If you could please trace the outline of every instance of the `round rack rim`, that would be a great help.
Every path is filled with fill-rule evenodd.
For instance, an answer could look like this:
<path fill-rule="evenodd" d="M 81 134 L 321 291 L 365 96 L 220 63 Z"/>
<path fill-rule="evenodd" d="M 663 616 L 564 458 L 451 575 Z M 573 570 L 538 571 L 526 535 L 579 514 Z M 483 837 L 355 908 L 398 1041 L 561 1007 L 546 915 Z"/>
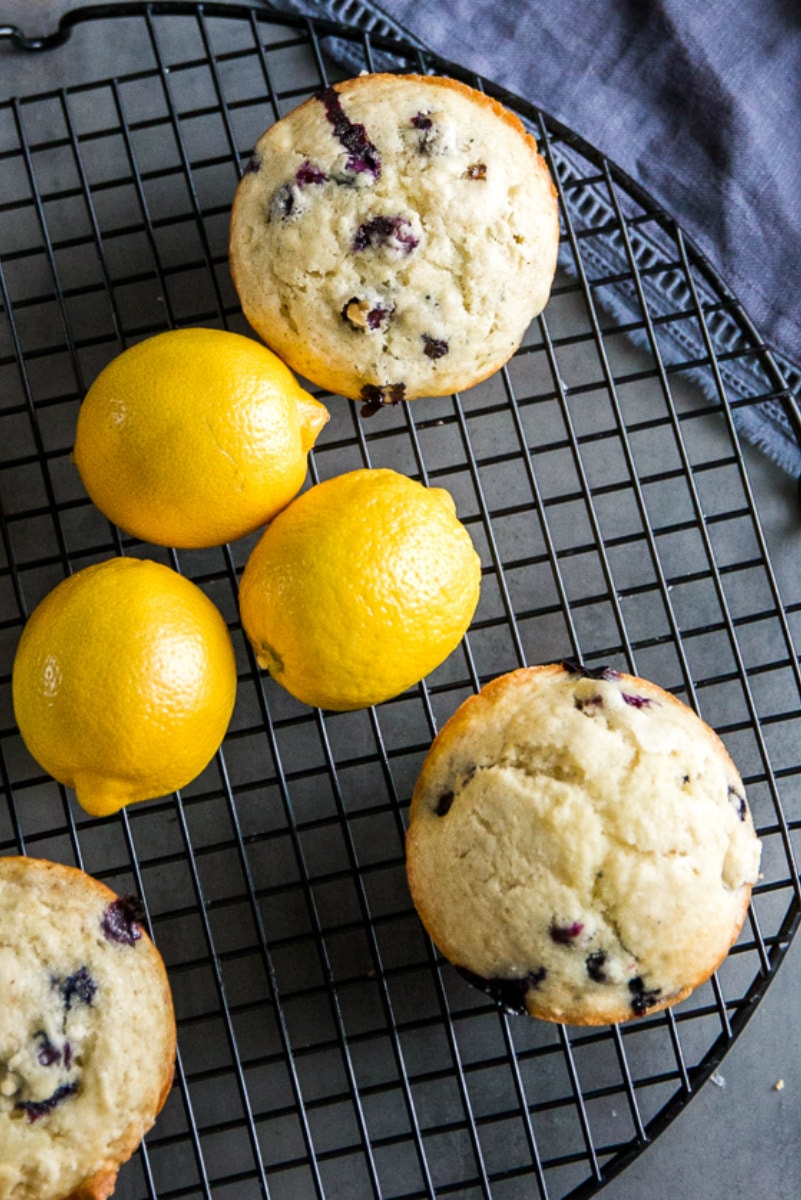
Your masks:
<path fill-rule="evenodd" d="M 320 40 L 332 36 L 342 38 L 364 53 L 367 61 L 374 49 L 404 58 L 412 65 L 407 70 L 424 66 L 427 70 L 443 72 L 484 88 L 491 95 L 507 105 L 531 123 L 535 130 L 539 129 L 545 143 L 544 152 L 550 150 L 550 138 L 562 142 L 588 162 L 607 172 L 615 186 L 647 212 L 648 216 L 663 232 L 683 245 L 688 265 L 711 290 L 720 296 L 726 314 L 738 327 L 749 344 L 749 353 L 757 360 L 777 398 L 782 402 L 796 434 L 801 442 L 801 421 L 797 405 L 789 390 L 787 381 L 770 350 L 765 345 L 739 302 L 705 256 L 682 232 L 679 225 L 655 203 L 646 190 L 640 187 L 615 165 L 578 135 L 551 118 L 525 100 L 433 54 L 330 21 L 300 18 L 251 5 L 179 2 L 171 3 L 162 0 L 149 3 L 124 3 L 117 5 L 92 5 L 67 11 L 54 33 L 35 37 L 27 37 L 14 27 L 0 27 L 0 39 L 8 39 L 22 52 L 42 52 L 65 43 L 78 25 L 106 19 L 128 17 L 195 17 L 200 20 L 211 17 L 250 22 L 254 27 L 263 25 L 288 26 L 300 31 L 322 63 Z M 777 929 L 769 936 L 767 948 L 760 934 L 756 935 L 764 956 L 763 970 L 756 972 L 743 996 L 737 1001 L 732 1015 L 728 1012 L 724 1003 L 717 1002 L 725 1016 L 728 1032 L 724 1028 L 707 1048 L 701 1060 L 690 1070 L 685 1070 L 685 1080 L 678 1079 L 674 1093 L 649 1120 L 643 1122 L 643 1136 L 631 1138 L 627 1143 L 618 1146 L 614 1154 L 599 1165 L 591 1133 L 589 1139 L 588 1156 L 592 1170 L 590 1177 L 563 1195 L 563 1200 L 584 1200 L 595 1193 L 644 1151 L 686 1106 L 699 1087 L 718 1067 L 728 1049 L 742 1032 L 773 979 L 797 930 L 801 915 L 797 892 L 799 881 L 795 878 L 796 893 L 786 909 Z M 323 716 L 309 717 L 304 715 L 295 727 L 292 717 L 287 718 L 285 726 L 267 717 L 269 736 L 272 740 L 285 729 L 306 728 L 313 724 L 323 743 L 329 770 L 336 781 L 337 773 Z M 134 820 L 125 814 L 120 818 L 130 859 L 130 864 L 143 894 L 141 863 L 135 847 L 134 834 L 142 814 L 137 813 Z M 22 98 L 16 102 L 17 107 L 35 103 L 52 94 L 61 100 L 77 91 L 101 87 L 111 81 L 103 80 Z M 441 422 L 458 433 L 464 441 L 468 421 L 463 407 L 457 405 L 452 416 L 449 412 Z M 96 827 L 100 823 L 84 822 L 79 829 L 71 815 L 69 820 L 69 834 L 76 858 L 81 859 L 81 831 Z M 2 515 L 2 536 L 7 549 L 12 546 L 14 530 L 18 527 L 17 514 Z M 447 991 L 441 981 L 441 965 L 430 958 L 431 976 L 436 976 L 441 1005 L 447 1003 Z M 580 1047 L 585 1043 L 581 1035 L 574 1037 L 566 1031 L 563 1052 L 571 1062 L 572 1047 Z M 238 567 L 230 554 L 219 576 L 234 584 Z M 467 453 L 468 472 L 477 478 L 480 474 L 480 464 L 471 447 Z M 357 429 L 352 440 L 361 449 L 373 435 L 372 430 Z M 580 1084 L 573 1095 L 579 1118 L 584 1121 L 584 1096 Z M 14 582 L 20 595 L 24 594 L 24 586 L 18 582 L 22 574 L 14 565 L 14 554 L 8 551 Z M 661 1014 L 650 1022 L 667 1026 L 674 1037 L 674 1016 Z M 73 557 L 66 549 L 66 543 L 55 556 L 56 564 L 70 565 Z M 476 1122 L 468 1105 L 468 1120 L 474 1127 L 469 1131 L 475 1148 L 480 1144 Z M 421 431 L 414 423 L 415 417 L 409 417 L 409 435 L 416 448 Z M 385 768 L 390 761 L 382 744 L 380 751 L 371 751 L 371 756 Z M 220 960 L 215 949 L 209 925 L 210 948 L 209 957 L 219 973 Z M 468 663 L 467 683 L 483 678 L 482 672 Z M 194 876 L 199 877 L 194 854 L 191 848 L 183 853 L 190 859 L 189 866 Z M 318 881 L 308 876 L 304 883 L 308 902 Z M 3 762 L 2 768 L 4 789 L 11 796 L 12 788 L 7 768 Z M 585 442 L 577 441 L 580 453 L 592 447 L 592 437 L 587 433 Z M 24 843 L 21 825 L 15 823 L 12 831 L 17 843 Z M 476 529 L 482 524 L 487 508 L 480 505 L 475 519 Z M 180 827 L 188 829 L 183 807 L 178 805 Z M 40 446 L 36 454 L 42 462 L 49 462 L 47 450 Z M 544 1175 L 537 1180 L 541 1195 L 545 1194 L 548 1186 Z M 482 1164 L 485 1194 L 490 1196 L 487 1171 Z M 243 1077 L 243 1064 L 239 1059 L 235 1065 L 240 1083 Z M 514 1037 L 508 1034 L 509 1056 L 514 1056 Z M 394 800 L 390 807 L 395 817 L 400 820 L 399 806 Z M 163 76 L 163 64 L 157 64 L 151 74 Z M 325 930 L 315 925 L 317 941 L 324 938 Z M 766 574 L 771 575 L 770 560 L 766 555 L 764 562 Z M 434 1186 L 429 1180 L 418 1194 L 424 1194 Z M 426 703 L 429 713 L 433 713 L 430 694 L 426 693 Z M 542 1174 L 542 1164 L 538 1161 L 531 1169 L 532 1179 L 537 1168 Z M 618 1035 L 611 1030 L 605 1035 L 610 1044 Z M 179 1078 L 186 1090 L 186 1074 L 181 1068 Z M 751 505 L 754 526 L 759 527 L 758 516 Z M 695 1014 L 691 1012 L 684 1016 L 684 1022 L 693 1022 Z M 725 394 L 720 397 L 721 408 L 727 408 L 728 404 Z M 132 545 L 122 540 L 117 543 L 124 551 Z M 629 1032 L 623 1028 L 620 1044 L 625 1043 Z M 58 507 L 51 496 L 47 496 L 47 506 Z M 487 404 L 502 407 L 502 402 L 491 399 Z M 329 981 L 327 985 L 336 996 L 336 984 Z M 636 1107 L 636 1084 L 632 1084 L 630 1098 L 634 1094 Z M 448 1194 L 456 1185 L 452 1182 L 442 1194 Z M 347 812 L 337 818 L 347 825 Z M 461 1085 L 467 1096 L 467 1087 L 460 1073 Z M 667 591 L 667 585 L 658 580 L 661 591 Z M 209 258 L 206 266 L 217 265 L 216 260 Z M 785 620 L 785 635 L 789 642 L 785 614 L 780 614 Z M 450 1023 L 450 1017 L 444 1012 L 442 1020 Z M 597 1042 L 597 1035 L 592 1035 L 587 1041 Z M 251 897 L 255 897 L 255 892 L 248 881 Z M 115 84 L 118 88 L 124 80 L 122 76 Z M 626 649 L 623 638 L 620 647 L 621 652 Z M 172 811 L 172 806 L 164 805 L 164 811 Z M 274 999 L 275 1008 L 280 1008 L 280 1001 Z M 481 483 L 476 487 L 481 500 Z M 40 209 L 43 198 L 36 196 Z M 24 465 L 21 458 L 18 466 L 22 471 Z M 236 797 L 231 793 L 232 808 Z M 196 1140 L 198 1135 L 196 1126 L 193 1135 Z M 642 486 L 638 476 L 634 483 Z M 216 578 L 209 577 L 212 584 L 217 582 Z M 713 348 L 710 357 L 717 358 Z M 511 609 L 511 620 L 517 614 Z M 543 505 L 543 511 L 547 510 L 547 500 Z M 408 1076 L 404 1086 L 410 1087 Z M 39 510 L 31 509 L 32 517 Z M 737 625 L 732 622 L 736 637 Z M 32 785 L 34 781 L 28 780 L 25 785 Z M 481 1010 L 481 1000 L 475 1002 Z M 8 105 L 3 101 L 0 110 Z M 571 548 L 577 553 L 580 546 Z M 781 813 L 781 802 L 776 802 Z M 542 1157 L 548 1157 L 546 1148 Z M 220 101 L 220 111 L 225 103 Z M 626 229 L 626 219 L 621 222 Z M 306 1114 L 301 1119 L 308 1122 Z"/>

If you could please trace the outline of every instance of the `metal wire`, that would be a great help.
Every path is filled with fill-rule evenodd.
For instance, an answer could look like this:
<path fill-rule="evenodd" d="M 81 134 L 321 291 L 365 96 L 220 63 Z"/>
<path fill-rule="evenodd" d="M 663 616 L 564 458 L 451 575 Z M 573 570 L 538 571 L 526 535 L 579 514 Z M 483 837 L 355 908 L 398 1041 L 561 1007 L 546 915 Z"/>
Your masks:
<path fill-rule="evenodd" d="M 77 864 L 121 891 L 139 891 L 170 973 L 180 1028 L 177 1084 L 146 1145 L 120 1175 L 120 1195 L 139 1198 L 240 1197 L 588 1197 L 639 1153 L 685 1105 L 739 1034 L 779 964 L 798 922 L 798 734 L 801 682 L 788 609 L 782 601 L 738 441 L 736 409 L 788 393 L 780 372 L 731 294 L 681 232 L 632 182 L 569 131 L 523 102 L 423 53 L 358 32 L 236 5 L 150 3 L 73 10 L 53 36 L 29 39 L 3 28 L 23 52 L 111 34 L 119 44 L 119 71 L 0 105 L 0 301 L 0 577 L 1 581 L 0 853 L 20 852 Z M 551 302 L 508 367 L 469 393 L 397 408 L 365 421 L 348 401 L 331 399 L 331 420 L 313 453 L 313 480 L 361 465 L 389 465 L 450 489 L 483 557 L 482 603 L 464 645 L 431 677 L 399 699 L 360 714 L 310 712 L 260 674 L 237 619 L 236 586 L 253 539 L 214 551 L 177 553 L 141 544 L 108 525 L 87 500 L 69 460 L 76 411 L 87 384 L 121 348 L 169 326 L 215 325 L 247 332 L 227 271 L 227 215 L 240 170 L 261 130 L 340 72 L 327 55 L 331 35 L 367 68 L 390 53 L 399 68 L 456 74 L 513 106 L 535 131 L 559 188 L 563 226 L 562 266 Z M 608 1030 L 574 1030 L 506 1016 L 457 977 L 425 938 L 405 889 L 403 845 L 407 800 L 434 731 L 463 698 L 501 670 L 562 657 L 610 663 L 652 678 L 689 701 L 721 734 L 742 770 L 764 847 L 764 877 L 754 891 L 748 926 L 716 977 L 675 1009 Z M 228 619 L 239 656 L 239 697 L 232 728 L 213 764 L 184 793 L 92 820 L 28 758 L 14 725 L 9 683 L 15 645 L 30 609 L 66 573 L 119 552 L 164 560 L 206 589 Z"/>

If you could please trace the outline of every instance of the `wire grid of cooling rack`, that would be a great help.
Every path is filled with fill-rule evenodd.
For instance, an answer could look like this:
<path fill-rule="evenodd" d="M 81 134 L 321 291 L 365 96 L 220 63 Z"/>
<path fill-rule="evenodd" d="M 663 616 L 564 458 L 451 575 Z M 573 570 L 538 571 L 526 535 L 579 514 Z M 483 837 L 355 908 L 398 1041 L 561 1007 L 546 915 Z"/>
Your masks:
<path fill-rule="evenodd" d="M 88 383 L 123 346 L 173 325 L 218 325 L 247 333 L 226 268 L 228 213 L 238 175 L 262 129 L 331 79 L 323 38 L 336 31 L 373 67 L 370 38 L 238 6 L 127 5 L 79 12 L 70 41 L 83 56 L 99 33 L 119 46 L 120 73 L 0 105 L 2 317 L 0 323 L 2 601 L 0 853 L 22 852 L 77 864 L 121 892 L 140 892 L 170 973 L 180 1028 L 176 1085 L 146 1145 L 119 1176 L 121 1198 L 494 1197 L 587 1197 L 638 1153 L 681 1109 L 741 1030 L 781 959 L 797 922 L 799 666 L 738 446 L 731 408 L 782 394 L 783 382 L 736 303 L 672 224 L 605 160 L 523 102 L 512 103 L 532 125 L 560 186 L 564 260 L 550 304 L 506 369 L 464 395 L 391 408 L 366 421 L 339 397 L 313 455 L 314 480 L 362 465 L 390 466 L 451 490 L 483 558 L 482 602 L 464 645 L 425 683 L 378 709 L 339 715 L 307 710 L 257 671 L 237 619 L 236 583 L 255 538 L 213 551 L 173 553 L 134 541 L 110 526 L 87 500 L 69 458 L 77 410 Z M 585 1031 L 504 1015 L 439 959 L 417 923 L 404 882 L 405 805 L 435 728 L 484 680 L 521 664 L 568 657 L 633 670 L 676 692 L 720 731 L 743 774 L 764 847 L 763 872 L 742 937 L 716 976 L 676 1009 L 618 1027 Z M 97 821 L 29 758 L 14 727 L 9 674 L 21 626 L 34 604 L 68 572 L 118 553 L 159 558 L 197 581 L 228 618 L 238 654 L 239 695 L 231 729 L 213 764 L 182 793 Z M 399 69 L 444 70 L 438 60 L 391 45 Z M 608 292 L 628 296 L 632 318 L 608 317 Z"/>

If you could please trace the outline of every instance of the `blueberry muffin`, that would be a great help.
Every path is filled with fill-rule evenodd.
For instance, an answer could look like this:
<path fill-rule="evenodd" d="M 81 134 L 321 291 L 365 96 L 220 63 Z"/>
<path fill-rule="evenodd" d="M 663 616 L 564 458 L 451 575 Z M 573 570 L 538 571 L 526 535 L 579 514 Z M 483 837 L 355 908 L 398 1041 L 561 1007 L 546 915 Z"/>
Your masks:
<path fill-rule="evenodd" d="M 608 669 L 592 671 L 567 663 L 521 669 L 497 678 L 459 708 L 433 741 L 413 794 L 407 843 L 408 877 L 414 903 L 432 939 L 463 975 L 510 1011 L 577 1025 L 615 1023 L 661 1009 L 680 1001 L 713 973 L 739 934 L 758 873 L 760 850 L 741 780 L 720 739 L 692 710 L 652 683 Z"/>
<path fill-rule="evenodd" d="M 171 996 L 162 959 L 141 926 L 142 909 L 133 898 L 120 898 L 95 879 L 74 868 L 30 858 L 0 858 L 0 1199 L 5 1200 L 102 1200 L 113 1192 L 119 1166 L 134 1152 L 162 1106 L 172 1083 L 176 1038 Z"/>
<path fill-rule="evenodd" d="M 237 190 L 231 220 L 230 259 L 233 278 L 247 319 L 264 340 L 300 374 L 329 390 L 364 402 L 367 410 L 425 395 L 443 395 L 475 384 L 502 366 L 518 347 L 529 323 L 545 306 L 554 274 L 559 234 L 556 196 L 546 165 L 518 118 L 494 100 L 447 77 L 365 75 L 323 90 L 271 127 L 259 141 Z"/>

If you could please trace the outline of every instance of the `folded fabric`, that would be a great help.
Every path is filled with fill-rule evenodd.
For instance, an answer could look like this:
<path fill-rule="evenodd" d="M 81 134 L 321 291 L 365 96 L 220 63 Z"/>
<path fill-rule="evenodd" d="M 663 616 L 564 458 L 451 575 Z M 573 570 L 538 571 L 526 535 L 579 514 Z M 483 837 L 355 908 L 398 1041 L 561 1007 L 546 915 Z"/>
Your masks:
<path fill-rule="evenodd" d="M 577 132 L 644 187 L 679 224 L 725 280 L 776 357 L 791 390 L 801 395 L 801 223 L 798 219 L 801 172 L 799 138 L 801 99 L 801 11 L 792 0 L 738 0 L 737 5 L 699 5 L 690 0 L 567 0 L 555 6 L 539 0 L 365 0 L 278 0 L 274 8 L 331 19 L 426 48 L 509 89 Z M 801 474 L 801 450 L 781 403 L 771 400 L 735 408 L 735 419 L 745 434 L 791 474 Z M 754 381 L 736 357 L 724 372 L 726 385 L 735 399 L 755 395 Z M 740 337 L 734 321 L 722 321 L 715 332 L 721 349 L 731 349 Z M 610 308 L 623 319 L 630 317 L 625 290 L 611 298 Z M 674 353 L 687 355 L 686 331 L 673 340 Z M 607 269 L 615 267 L 615 246 L 605 249 Z M 349 48 L 341 42 L 334 53 L 347 64 Z M 376 66 L 393 64 L 379 55 Z"/>

